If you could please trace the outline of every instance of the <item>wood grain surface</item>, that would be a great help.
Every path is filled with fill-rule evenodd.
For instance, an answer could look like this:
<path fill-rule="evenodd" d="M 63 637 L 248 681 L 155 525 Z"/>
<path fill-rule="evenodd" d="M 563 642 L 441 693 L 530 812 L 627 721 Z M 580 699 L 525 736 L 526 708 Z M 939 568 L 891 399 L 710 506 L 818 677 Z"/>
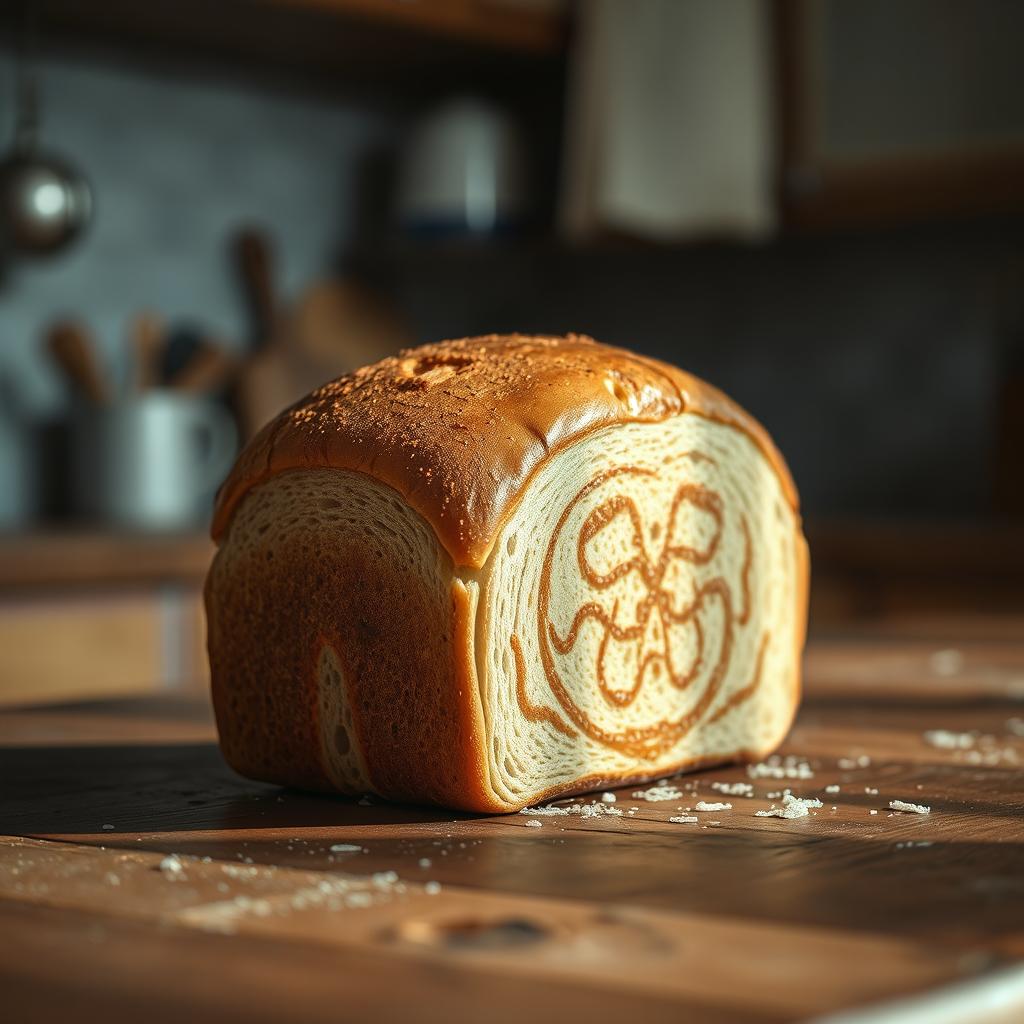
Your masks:
<path fill-rule="evenodd" d="M 205 533 L 163 534 L 134 534 L 119 532 L 50 533 L 10 534 L 0 537 L 0 596 L 21 598 L 33 593 L 121 585 L 144 586 L 201 585 L 215 548 Z"/>
<path fill-rule="evenodd" d="M 811 644 L 805 705 L 779 759 L 755 769 L 740 766 L 672 779 L 681 795 L 655 803 L 618 790 L 614 804 L 583 798 L 591 813 L 470 817 L 440 810 L 310 796 L 240 779 L 223 766 L 205 702 L 138 699 L 4 711 L 0 722 L 0 991 L 11 1020 L 50 1020 L 72 1011 L 80 1019 L 221 1020 L 430 1020 L 615 1019 L 760 1022 L 802 1020 L 937 992 L 968 999 L 971 1020 L 1024 1020 L 1024 985 L 988 990 L 1024 957 L 1024 641 L 915 642 L 859 637 Z M 823 801 L 801 819 L 755 816 L 781 803 L 784 790 Z M 893 810 L 891 800 L 929 806 L 928 815 Z M 737 782 L 751 786 L 753 796 L 721 792 Z M 700 812 L 698 800 L 732 807 Z M 697 823 L 670 822 L 688 813 Z"/>

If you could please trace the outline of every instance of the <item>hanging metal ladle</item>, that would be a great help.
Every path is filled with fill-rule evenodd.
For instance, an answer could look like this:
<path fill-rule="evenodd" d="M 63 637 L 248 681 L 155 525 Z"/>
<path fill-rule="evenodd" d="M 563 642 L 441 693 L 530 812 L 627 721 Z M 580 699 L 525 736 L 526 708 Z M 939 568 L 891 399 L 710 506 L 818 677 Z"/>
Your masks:
<path fill-rule="evenodd" d="M 75 167 L 61 157 L 46 152 L 38 147 L 39 124 L 37 91 L 31 53 L 31 26 L 27 21 L 18 58 L 17 107 L 15 135 L 11 150 L 0 162 L 0 245 L 11 255 L 50 255 L 65 247 L 83 230 L 91 218 L 93 203 L 91 189 L 87 181 Z"/>

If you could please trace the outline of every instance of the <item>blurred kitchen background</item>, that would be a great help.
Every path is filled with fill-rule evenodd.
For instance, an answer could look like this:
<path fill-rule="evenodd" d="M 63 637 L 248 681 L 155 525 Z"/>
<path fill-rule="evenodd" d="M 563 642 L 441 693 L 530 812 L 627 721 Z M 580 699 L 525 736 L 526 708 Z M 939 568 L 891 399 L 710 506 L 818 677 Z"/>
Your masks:
<path fill-rule="evenodd" d="M 212 494 L 243 440 L 280 408 L 322 380 L 416 342 L 491 331 L 583 332 L 671 360 L 721 386 L 765 423 L 789 461 L 801 492 L 813 558 L 812 630 L 853 634 L 864 624 L 941 641 L 950 624 L 995 639 L 1024 629 L 1024 5 L 1008 0 L 480 0 L 213 0 L 142 4 L 128 0 L 44 0 L 0 4 L 0 215 L 0 703 L 201 688 L 206 677 L 200 587 L 212 549 L 205 532 Z"/>

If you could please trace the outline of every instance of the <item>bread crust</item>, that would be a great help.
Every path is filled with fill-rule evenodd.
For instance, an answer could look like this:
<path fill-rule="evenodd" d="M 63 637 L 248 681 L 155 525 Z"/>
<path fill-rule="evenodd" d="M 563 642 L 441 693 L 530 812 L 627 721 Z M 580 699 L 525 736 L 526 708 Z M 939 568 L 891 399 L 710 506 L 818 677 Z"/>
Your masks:
<path fill-rule="evenodd" d="M 714 387 L 668 364 L 580 336 L 492 335 L 441 342 L 406 351 L 325 384 L 269 422 L 246 448 L 218 494 L 213 523 L 214 540 L 222 537 L 241 498 L 259 483 L 290 469 L 334 468 L 363 472 L 392 487 L 428 522 L 458 568 L 483 566 L 499 529 L 538 466 L 557 451 L 595 429 L 625 422 L 656 422 L 687 411 L 730 425 L 748 434 L 772 465 L 794 511 L 798 497 L 784 461 L 762 426 Z"/>
<path fill-rule="evenodd" d="M 489 795 L 482 713 L 469 642 L 474 614 L 473 594 L 455 574 L 448 556 L 431 540 L 437 556 L 436 572 L 413 571 L 383 550 L 372 532 L 351 524 L 347 529 L 316 528 L 300 516 L 295 522 L 285 516 L 249 545 L 225 544 L 217 554 L 205 584 L 213 700 L 222 749 L 229 764 L 243 775 L 280 784 L 328 791 L 336 789 L 322 753 L 318 668 L 324 648 L 329 646 L 341 668 L 354 734 L 374 792 L 389 798 L 479 809 L 500 809 Z M 324 473 L 323 501 L 329 502 L 342 474 Z M 242 508 L 240 515 L 258 514 L 251 508 Z"/>

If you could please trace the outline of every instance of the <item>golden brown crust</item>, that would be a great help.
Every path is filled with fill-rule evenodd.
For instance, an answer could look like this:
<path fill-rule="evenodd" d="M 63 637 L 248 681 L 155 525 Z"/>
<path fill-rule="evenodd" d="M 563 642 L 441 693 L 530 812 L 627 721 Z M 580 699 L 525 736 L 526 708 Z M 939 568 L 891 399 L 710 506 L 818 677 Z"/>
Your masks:
<path fill-rule="evenodd" d="M 404 352 L 326 384 L 270 422 L 247 447 L 219 493 L 213 527 L 214 538 L 220 540 L 240 499 L 253 487 L 279 473 L 299 468 L 337 468 L 363 472 L 394 488 L 432 527 L 457 566 L 481 567 L 498 532 L 532 473 L 549 455 L 597 428 L 632 421 L 659 421 L 685 411 L 735 426 L 750 436 L 773 465 L 788 501 L 796 509 L 796 493 L 783 460 L 761 426 L 716 388 L 665 363 L 575 335 L 565 337 L 491 336 L 440 342 Z"/>
<path fill-rule="evenodd" d="M 217 553 L 204 587 L 213 702 L 222 752 L 231 767 L 247 777 L 306 788 L 333 790 L 320 760 L 316 666 L 318 653 L 303 630 L 319 628 L 306 598 L 305 557 L 290 543 L 275 553 L 275 562 L 251 560 L 239 565 Z M 276 606 L 297 609 L 292 616 L 266 614 Z M 258 624 L 260 643 L 253 643 L 254 624 Z"/>
<path fill-rule="evenodd" d="M 310 519 L 308 495 L 321 493 L 328 506 L 333 493 L 292 477 L 275 483 L 291 489 L 292 514 L 281 516 L 260 507 L 260 492 L 240 508 L 234 528 L 257 538 L 241 545 L 235 537 L 217 552 L 205 588 L 213 700 L 222 749 L 229 765 L 248 777 L 306 788 L 334 789 L 322 762 L 317 671 L 325 645 L 334 652 L 344 680 L 354 731 L 374 791 L 391 799 L 495 810 L 506 809 L 489 797 L 482 712 L 471 657 L 472 607 L 464 584 L 455 579 L 447 555 L 437 548 L 442 563 L 437 572 L 414 571 L 386 545 L 372 518 L 337 531 Z"/>

